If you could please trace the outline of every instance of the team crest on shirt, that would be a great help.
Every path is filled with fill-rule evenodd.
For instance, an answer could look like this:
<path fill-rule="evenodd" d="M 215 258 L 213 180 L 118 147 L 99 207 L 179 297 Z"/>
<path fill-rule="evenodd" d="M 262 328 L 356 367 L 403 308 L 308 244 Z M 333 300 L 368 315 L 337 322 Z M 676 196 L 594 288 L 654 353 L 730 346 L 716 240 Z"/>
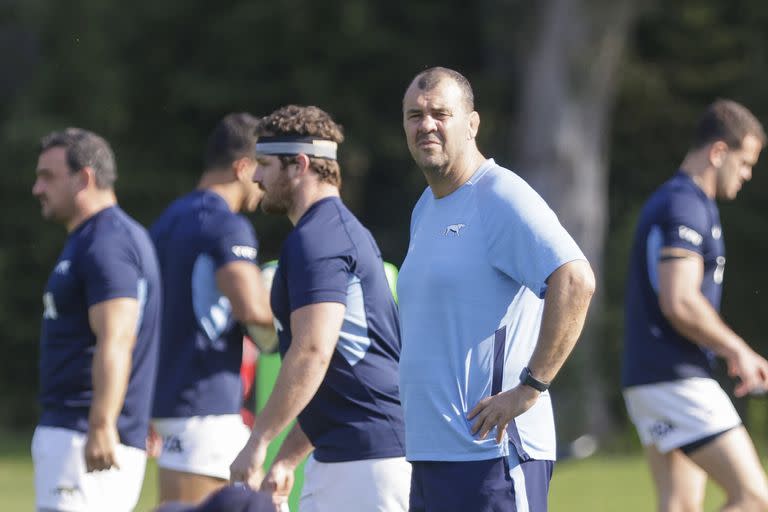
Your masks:
<path fill-rule="evenodd" d="M 61 260 L 56 266 L 54 270 L 56 274 L 64 275 L 68 274 L 71 265 L 71 261 L 69 260 Z"/>
<path fill-rule="evenodd" d="M 461 235 L 461 230 L 467 226 L 462 223 L 458 223 L 449 225 L 444 229 L 443 234 L 445 236 L 455 236 L 457 237 Z"/>

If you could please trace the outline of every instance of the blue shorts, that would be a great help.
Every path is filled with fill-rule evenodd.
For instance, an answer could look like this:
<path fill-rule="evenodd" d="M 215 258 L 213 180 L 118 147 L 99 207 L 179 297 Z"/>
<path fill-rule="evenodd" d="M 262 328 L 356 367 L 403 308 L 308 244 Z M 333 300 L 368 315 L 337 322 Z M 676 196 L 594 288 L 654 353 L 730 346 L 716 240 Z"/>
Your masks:
<path fill-rule="evenodd" d="M 441 461 L 412 461 L 412 470 L 410 504 L 410 512 L 523 512 L 545 512 L 547 508 L 547 499 L 554 462 L 546 460 L 530 460 L 518 463 L 516 455 L 511 455 L 514 466 L 510 467 L 510 457 L 476 461 L 449 462 Z"/>

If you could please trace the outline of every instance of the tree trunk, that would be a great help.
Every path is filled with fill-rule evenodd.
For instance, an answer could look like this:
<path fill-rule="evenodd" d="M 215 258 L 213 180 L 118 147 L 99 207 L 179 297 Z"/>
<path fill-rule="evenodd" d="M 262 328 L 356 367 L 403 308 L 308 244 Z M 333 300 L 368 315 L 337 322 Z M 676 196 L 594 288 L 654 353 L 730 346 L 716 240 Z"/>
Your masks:
<path fill-rule="evenodd" d="M 514 169 L 534 187 L 557 213 L 562 223 L 579 244 L 590 262 L 598 278 L 598 291 L 593 300 L 587 327 L 554 392 L 561 438 L 569 439 L 585 432 L 603 436 L 612 430 L 614 422 L 609 406 L 607 387 L 619 384 L 605 381 L 600 362 L 604 347 L 619 340 L 606 340 L 602 334 L 602 296 L 600 286 L 604 240 L 607 226 L 608 154 L 610 116 L 617 86 L 617 71 L 627 35 L 636 11 L 634 0 L 540 0 L 521 16 L 527 36 L 516 35 L 516 51 L 499 39 L 492 46 L 491 64 L 498 73 L 511 58 L 519 64 L 512 67 L 520 71 L 518 80 L 517 113 L 507 146 Z"/>

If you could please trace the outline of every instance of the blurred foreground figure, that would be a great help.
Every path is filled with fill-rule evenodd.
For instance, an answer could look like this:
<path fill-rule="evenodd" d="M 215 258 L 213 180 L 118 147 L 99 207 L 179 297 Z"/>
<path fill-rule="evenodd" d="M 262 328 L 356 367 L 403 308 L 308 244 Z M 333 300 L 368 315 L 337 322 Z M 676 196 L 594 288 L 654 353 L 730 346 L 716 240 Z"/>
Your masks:
<path fill-rule="evenodd" d="M 243 397 L 243 385 L 240 374 L 243 351 L 243 325 L 248 333 L 266 327 L 274 334 L 267 290 L 263 286 L 257 261 L 258 244 L 252 225 L 240 212 L 253 212 L 258 206 L 262 193 L 252 179 L 256 168 L 256 118 L 246 113 L 234 113 L 222 118 L 209 137 L 205 153 L 204 171 L 196 189 L 173 202 L 153 225 L 150 232 L 157 251 L 163 282 L 163 324 L 152 423 L 164 442 L 158 459 L 160 500 L 197 503 L 228 481 L 230 464 L 248 438 L 249 432 L 240 414 Z"/>
<path fill-rule="evenodd" d="M 397 280 L 403 339 L 400 382 L 406 425 L 406 456 L 413 465 L 410 511 L 545 511 L 556 450 L 554 423 L 548 387 L 579 338 L 594 288 L 594 276 L 583 254 L 544 201 L 520 177 L 480 154 L 475 141 L 480 122 L 469 81 L 457 71 L 434 67 L 415 76 L 403 98 L 403 123 L 409 149 L 429 185 L 413 209 L 408 252 Z"/>
<path fill-rule="evenodd" d="M 391 294 L 380 252 L 371 234 L 345 206 L 339 196 L 341 178 L 336 149 L 344 138 L 340 128 L 324 110 L 291 105 L 278 110 L 260 121 L 256 181 L 265 190 L 261 208 L 268 213 L 286 214 L 294 226 L 284 243 L 272 285 L 271 298 L 278 334 L 282 365 L 273 390 L 263 410 L 256 416 L 250 439 L 231 466 L 231 478 L 272 493 L 276 503 L 285 503 L 293 485 L 294 469 L 308 453 L 313 453 L 307 462 L 300 506 L 301 511 L 407 511 L 411 467 L 404 459 L 403 421 L 398 391 L 399 328 L 395 303 Z M 298 417 L 262 484 L 260 474 L 269 442 Z"/>
<path fill-rule="evenodd" d="M 117 177 L 113 152 L 104 138 L 85 130 L 70 128 L 43 138 L 32 194 L 41 202 L 43 217 L 65 226 L 69 234 L 63 250 L 49 278 L 43 298 L 44 309 L 40 353 L 40 391 L 41 417 L 32 441 L 37 511 L 131 511 L 137 502 L 143 481 L 146 457 L 144 452 L 157 359 L 161 291 L 156 256 L 147 232 L 117 206 L 113 185 Z"/>
<path fill-rule="evenodd" d="M 277 508 L 273 505 L 270 494 L 254 491 L 244 485 L 234 485 L 225 487 L 215 492 L 203 502 L 196 506 L 181 502 L 169 502 L 158 507 L 154 512 L 278 512 L 286 509 Z"/>
<path fill-rule="evenodd" d="M 626 288 L 624 348 L 622 382 L 626 407 L 642 441 L 656 487 L 659 511 L 702 511 L 707 475 L 727 492 L 727 504 L 722 511 L 768 511 L 768 484 L 751 440 L 731 402 L 712 375 L 712 364 L 716 355 L 725 359 L 730 376 L 740 379 L 735 390 L 737 397 L 768 386 L 768 362 L 726 325 L 718 314 L 725 263 L 724 236 L 715 199 L 734 200 L 744 182 L 749 180 L 766 138 L 761 124 L 746 108 L 732 101 L 719 100 L 710 105 L 699 122 L 692 145 L 676 174 L 659 188 L 644 205 L 636 230 Z"/>

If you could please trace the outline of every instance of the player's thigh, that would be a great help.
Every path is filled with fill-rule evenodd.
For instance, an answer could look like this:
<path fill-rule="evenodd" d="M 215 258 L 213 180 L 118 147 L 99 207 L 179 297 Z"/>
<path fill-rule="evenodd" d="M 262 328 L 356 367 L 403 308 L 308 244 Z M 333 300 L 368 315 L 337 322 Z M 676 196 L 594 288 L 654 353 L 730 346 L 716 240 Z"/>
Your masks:
<path fill-rule="evenodd" d="M 47 427 L 37 427 L 32 442 L 36 504 L 37 510 L 96 511 L 106 510 L 123 511 L 132 510 L 139 498 L 145 470 L 146 456 L 142 450 L 118 444 L 116 457 L 120 468 L 90 473 L 86 471 L 84 459 L 85 434 L 67 429 Z"/>
<path fill-rule="evenodd" d="M 178 473 L 185 473 L 223 480 L 229 480 L 229 466 L 246 443 L 250 433 L 239 414 L 200 416 L 185 418 L 166 418 L 153 420 L 154 427 L 163 440 L 162 452 L 158 458 L 158 467 Z"/>
<path fill-rule="evenodd" d="M 645 446 L 645 453 L 657 492 L 660 510 L 701 510 L 704 498 L 707 478 L 706 472 L 699 467 L 682 452 L 678 449 L 662 454 L 655 446 Z"/>
<path fill-rule="evenodd" d="M 768 486 L 764 469 L 761 464 L 753 443 L 749 435 L 742 425 L 726 432 L 688 454 L 693 461 L 706 471 L 717 483 L 721 485 L 730 497 L 738 497 L 746 495 L 766 498 L 768 494 Z"/>
<path fill-rule="evenodd" d="M 300 512 L 320 512 L 331 511 L 338 512 L 368 510 L 378 512 L 404 512 L 408 510 L 411 473 L 411 466 L 403 457 L 329 463 L 318 462 L 311 455 L 306 462 L 304 473 L 304 481 L 299 508 Z"/>

